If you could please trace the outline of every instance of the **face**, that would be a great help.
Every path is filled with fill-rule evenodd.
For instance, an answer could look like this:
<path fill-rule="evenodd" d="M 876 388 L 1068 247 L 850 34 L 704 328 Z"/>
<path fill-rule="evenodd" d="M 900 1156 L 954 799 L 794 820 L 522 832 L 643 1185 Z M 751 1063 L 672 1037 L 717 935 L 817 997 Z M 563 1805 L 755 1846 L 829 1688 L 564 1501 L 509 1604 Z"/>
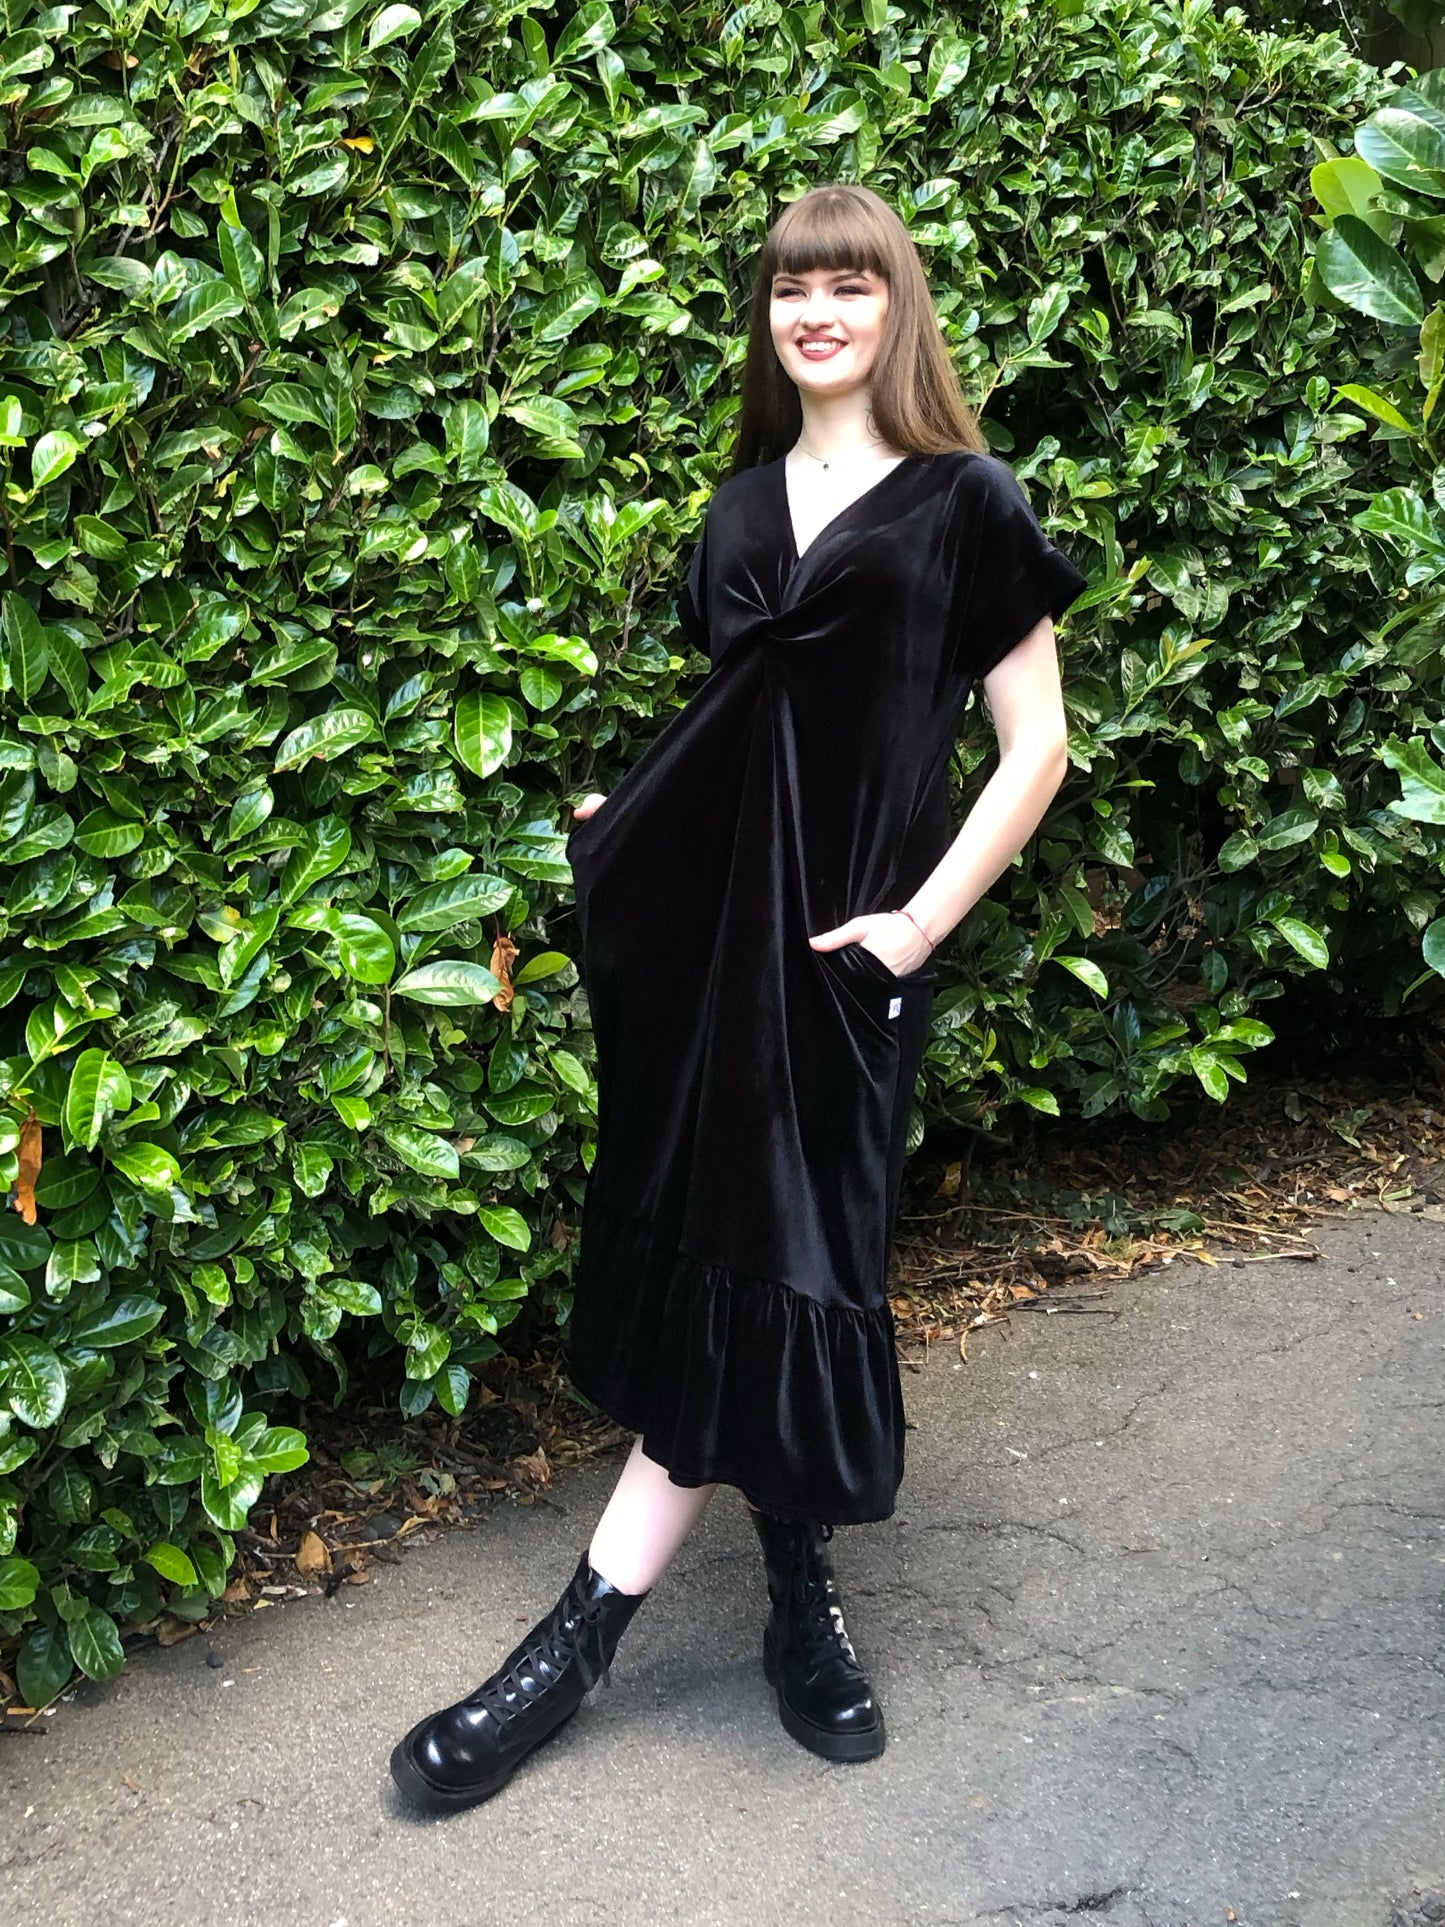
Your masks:
<path fill-rule="evenodd" d="M 869 270 L 814 269 L 800 275 L 775 275 L 770 297 L 770 329 L 780 364 L 799 389 L 821 396 L 846 392 L 868 381 L 880 343 L 889 297 L 887 280 Z"/>

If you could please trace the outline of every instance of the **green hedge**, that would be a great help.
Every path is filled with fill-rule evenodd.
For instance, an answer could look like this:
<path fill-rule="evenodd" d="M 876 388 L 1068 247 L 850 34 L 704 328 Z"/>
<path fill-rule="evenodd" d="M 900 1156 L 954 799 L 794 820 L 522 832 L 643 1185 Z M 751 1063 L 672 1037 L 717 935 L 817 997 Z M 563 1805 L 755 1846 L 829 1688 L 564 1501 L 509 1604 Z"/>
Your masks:
<path fill-rule="evenodd" d="M 395 1362 L 403 1410 L 457 1413 L 524 1300 L 561 1318 L 596 1114 L 585 996 L 574 962 L 563 805 L 614 782 L 703 673 L 671 615 L 680 561 L 727 461 L 749 260 L 781 201 L 819 178 L 865 178 L 898 205 L 925 253 L 945 330 L 991 435 L 1094 584 L 1067 624 L 1074 769 L 1044 832 L 950 944 L 916 1116 L 985 1120 L 1003 1103 L 1166 1114 L 1169 1087 L 1198 1078 L 1218 1097 L 1269 1033 L 1253 1010 L 1320 964 L 1391 1001 L 1411 972 L 1413 858 L 1406 825 L 1387 815 L 1375 751 L 1412 672 L 1365 636 L 1385 585 L 1343 513 L 1371 456 L 1325 416 L 1341 320 L 1300 297 L 1310 231 L 1300 209 L 1316 131 L 1342 133 L 1382 87 L 1338 45 L 1263 38 L 1202 0 L 1107 0 L 936 13 L 887 5 L 478 7 L 315 0 L 42 8 L 14 0 L 0 62 L 11 141 L 0 168 L 0 458 L 4 464 L 0 1180 L 15 1187 L 0 1245 L 0 1629 L 25 1635 L 18 1680 L 30 1700 L 120 1665 L 119 1628 L 206 1609 L 265 1476 L 305 1457 L 285 1401 L 316 1387 L 345 1396 L 342 1320 Z M 959 806 L 992 737 L 975 713 L 958 742 Z"/>
<path fill-rule="evenodd" d="M 1439 642 L 1445 611 L 1445 526 L 1432 418 L 1445 380 L 1445 305 L 1433 297 L 1437 276 L 1431 240 L 1445 181 L 1445 73 L 1433 69 L 1400 86 L 1354 133 L 1352 152 L 1320 160 L 1310 175 L 1320 229 L 1313 265 L 1320 284 L 1347 306 L 1383 324 L 1385 341 L 1367 378 L 1341 384 L 1340 400 L 1376 424 L 1394 459 L 1390 482 L 1358 512 L 1354 523 L 1381 542 L 1402 567 L 1408 591 L 1376 630 L 1376 642 L 1389 642 L 1395 660 L 1412 671 L 1397 712 L 1399 735 L 1381 745 L 1380 756 L 1399 780 L 1400 794 L 1388 807 L 1412 823 L 1418 843 L 1411 857 L 1427 854 L 1435 865 L 1435 888 L 1421 935 L 1422 973 L 1410 990 L 1429 986 L 1438 1014 L 1445 975 L 1445 767 L 1435 758 L 1445 747 L 1445 714 Z"/>

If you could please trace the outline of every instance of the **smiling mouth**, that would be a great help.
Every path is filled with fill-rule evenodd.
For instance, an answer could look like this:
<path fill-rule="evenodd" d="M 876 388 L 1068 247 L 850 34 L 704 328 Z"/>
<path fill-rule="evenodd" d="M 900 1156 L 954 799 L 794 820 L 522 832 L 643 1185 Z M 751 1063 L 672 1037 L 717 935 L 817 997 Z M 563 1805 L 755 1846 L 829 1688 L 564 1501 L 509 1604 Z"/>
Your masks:
<path fill-rule="evenodd" d="M 840 351 L 845 344 L 837 339 L 825 338 L 810 341 L 805 339 L 798 344 L 799 351 L 806 358 L 814 360 L 823 360 Z"/>

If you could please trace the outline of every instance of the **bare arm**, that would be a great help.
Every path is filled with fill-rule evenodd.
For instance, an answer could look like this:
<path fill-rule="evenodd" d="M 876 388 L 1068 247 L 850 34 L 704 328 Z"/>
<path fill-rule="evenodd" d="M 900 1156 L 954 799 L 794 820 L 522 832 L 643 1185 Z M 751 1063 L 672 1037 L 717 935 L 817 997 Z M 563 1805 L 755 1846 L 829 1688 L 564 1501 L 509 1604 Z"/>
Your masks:
<path fill-rule="evenodd" d="M 1053 620 L 1047 616 L 983 679 L 999 745 L 999 761 L 964 821 L 953 844 L 906 905 L 936 943 L 955 927 L 1015 858 L 1038 827 L 1067 772 L 1067 730 Z"/>

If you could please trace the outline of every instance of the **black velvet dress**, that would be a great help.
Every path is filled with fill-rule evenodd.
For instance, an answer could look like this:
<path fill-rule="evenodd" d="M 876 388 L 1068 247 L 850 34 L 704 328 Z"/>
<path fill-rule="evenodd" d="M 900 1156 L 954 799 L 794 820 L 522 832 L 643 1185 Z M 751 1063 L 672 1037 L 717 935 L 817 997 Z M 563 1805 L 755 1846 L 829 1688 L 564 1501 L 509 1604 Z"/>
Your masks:
<path fill-rule="evenodd" d="M 891 1516 L 904 1466 L 904 1415 L 886 1279 L 911 1100 L 928 1036 L 937 968 L 932 961 L 901 977 L 861 945 L 814 951 L 807 937 L 908 900 L 954 840 L 946 773 L 968 689 L 1047 614 L 1061 616 L 1087 581 L 1042 531 L 1010 467 L 992 454 L 906 455 L 796 553 L 781 457 L 727 479 L 713 496 L 676 606 L 681 627 L 713 665 L 688 701 L 568 842 L 596 1051 L 600 1132 L 582 1218 L 567 1350 L 573 1382 L 682 1486 L 724 1481 L 776 1516 L 845 1525 Z"/>

